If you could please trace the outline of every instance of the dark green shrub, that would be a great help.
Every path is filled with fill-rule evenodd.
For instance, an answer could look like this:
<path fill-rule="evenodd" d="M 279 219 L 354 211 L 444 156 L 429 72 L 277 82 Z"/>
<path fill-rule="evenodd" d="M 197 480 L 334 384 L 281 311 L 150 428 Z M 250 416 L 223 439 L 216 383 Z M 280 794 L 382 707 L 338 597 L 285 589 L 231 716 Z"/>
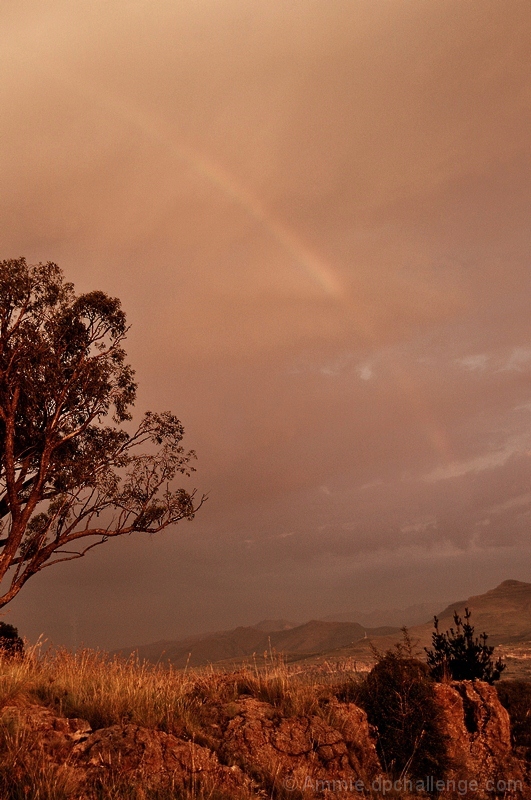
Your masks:
<path fill-rule="evenodd" d="M 18 657 L 22 657 L 24 654 L 24 645 L 23 640 L 19 637 L 17 628 L 9 624 L 0 621 L 0 656 L 11 658 Z"/>
<path fill-rule="evenodd" d="M 378 662 L 369 674 L 357 694 L 357 701 L 367 714 L 369 722 L 377 728 L 377 749 L 384 769 L 395 777 L 407 776 L 413 779 L 425 779 L 426 775 L 432 776 L 436 779 L 443 778 L 450 766 L 450 761 L 447 752 L 447 739 L 441 728 L 440 717 L 441 713 L 434 694 L 434 683 L 425 664 L 412 656 L 405 656 L 399 646 L 396 652 L 390 651 L 381 656 Z"/>
<path fill-rule="evenodd" d="M 454 610 L 454 621 L 456 628 L 452 628 L 444 633 L 440 633 L 438 617 L 434 617 L 434 631 L 432 635 L 432 649 L 425 648 L 427 655 L 427 661 L 432 677 L 439 682 L 446 679 L 461 680 L 482 680 L 491 684 L 500 678 L 502 672 L 507 667 L 499 657 L 495 662 L 493 657 L 494 647 L 486 645 L 488 635 L 484 632 L 478 637 L 474 637 L 474 628 L 470 623 L 471 612 L 466 607 L 464 622 Z"/>

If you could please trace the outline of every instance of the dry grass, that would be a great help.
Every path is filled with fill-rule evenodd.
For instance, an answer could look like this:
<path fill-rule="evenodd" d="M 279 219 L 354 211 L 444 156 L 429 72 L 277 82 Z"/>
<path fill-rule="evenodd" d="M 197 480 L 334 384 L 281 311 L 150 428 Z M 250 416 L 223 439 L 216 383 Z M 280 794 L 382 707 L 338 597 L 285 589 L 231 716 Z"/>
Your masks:
<path fill-rule="evenodd" d="M 18 660 L 0 659 L 0 708 L 32 702 L 52 708 L 60 716 L 85 718 L 93 729 L 129 722 L 193 739 L 199 744 L 214 746 L 207 731 L 213 708 L 226 706 L 245 694 L 274 705 L 283 716 L 315 714 L 328 718 L 328 702 L 331 697 L 341 695 L 358 681 L 350 665 L 325 665 L 310 672 L 287 666 L 275 653 L 260 664 L 253 662 L 235 671 L 197 670 L 179 671 L 163 665 L 155 666 L 141 663 L 135 658 L 123 659 L 92 650 L 46 652 L 38 646 L 29 650 L 25 658 Z M 77 799 L 68 771 L 52 766 L 31 737 L 31 731 L 10 729 L 4 724 L 0 729 L 0 797 L 4 800 L 68 800 Z M 194 788 L 184 794 L 167 791 L 148 791 L 138 784 L 130 784 L 124 776 L 115 775 L 83 797 L 92 800 L 190 800 L 214 800 L 223 796 L 222 787 Z M 249 799 L 264 796 L 249 791 Z"/>
<path fill-rule="evenodd" d="M 252 663 L 232 672 L 213 670 L 175 670 L 170 666 L 142 664 L 134 656 L 128 659 L 109 657 L 106 653 L 86 649 L 73 653 L 67 650 L 41 652 L 41 648 L 34 646 L 23 660 L 0 660 L 0 708 L 30 699 L 53 708 L 63 716 L 86 718 L 94 729 L 128 722 L 177 734 L 191 726 L 189 733 L 194 733 L 201 724 L 200 710 L 207 704 L 228 703 L 242 695 L 249 695 L 275 706 L 285 715 L 321 714 L 328 698 L 344 690 L 345 685 L 354 685 L 358 679 L 356 672 L 340 667 L 306 671 L 291 668 L 279 657 L 273 656 L 263 667 Z"/>

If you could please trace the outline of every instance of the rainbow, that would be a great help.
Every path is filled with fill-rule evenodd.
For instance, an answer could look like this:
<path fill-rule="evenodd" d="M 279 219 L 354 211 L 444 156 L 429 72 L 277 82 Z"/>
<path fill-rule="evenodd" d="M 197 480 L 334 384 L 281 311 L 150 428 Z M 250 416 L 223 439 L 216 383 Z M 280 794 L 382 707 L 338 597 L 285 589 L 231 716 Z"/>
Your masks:
<path fill-rule="evenodd" d="M 177 140 L 173 132 L 162 120 L 123 99 L 95 89 L 86 82 L 77 80 L 75 86 L 111 112 L 132 124 L 147 137 L 164 145 L 167 151 L 194 170 L 245 210 L 247 214 L 259 223 L 288 255 L 312 283 L 349 313 L 350 319 L 355 321 L 357 331 L 368 344 L 374 346 L 377 342 L 372 323 L 367 317 L 363 318 L 337 272 L 333 267 L 307 246 L 293 229 L 275 217 L 249 189 L 245 187 L 225 168 L 183 142 Z M 452 459 L 450 444 L 445 431 L 433 417 L 429 408 L 410 379 L 407 369 L 401 368 L 396 360 L 388 365 L 396 383 L 402 393 L 406 396 L 422 427 L 427 441 L 436 454 L 449 464 Z M 62 74 L 61 79 L 74 83 Z"/>

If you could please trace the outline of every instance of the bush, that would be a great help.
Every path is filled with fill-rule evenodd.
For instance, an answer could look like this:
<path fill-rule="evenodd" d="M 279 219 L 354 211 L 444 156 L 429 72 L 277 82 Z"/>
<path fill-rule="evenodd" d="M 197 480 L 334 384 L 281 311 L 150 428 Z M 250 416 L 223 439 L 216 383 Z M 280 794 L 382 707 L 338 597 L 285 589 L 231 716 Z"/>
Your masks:
<path fill-rule="evenodd" d="M 427 661 L 432 677 L 439 682 L 446 679 L 461 680 L 482 680 L 491 684 L 500 678 L 502 672 L 507 667 L 499 657 L 495 662 L 493 658 L 494 647 L 486 645 L 488 635 L 484 632 L 478 637 L 474 637 L 474 627 L 470 624 L 471 612 L 466 607 L 464 622 L 454 610 L 454 621 L 456 629 L 451 628 L 444 633 L 439 633 L 439 623 L 438 618 L 434 617 L 434 631 L 432 635 L 432 649 L 425 648 L 427 655 Z"/>
<path fill-rule="evenodd" d="M 20 657 L 24 656 L 24 645 L 23 641 L 18 635 L 18 630 L 14 626 L 0 621 L 0 656 L 11 658 Z"/>
<path fill-rule="evenodd" d="M 396 650 L 383 654 L 362 685 L 357 696 L 357 701 L 367 713 L 369 722 L 378 729 L 377 749 L 384 769 L 395 777 L 408 776 L 413 779 L 424 779 L 426 775 L 433 775 L 436 779 L 443 778 L 450 766 L 450 760 L 447 754 L 447 739 L 441 728 L 440 717 L 441 712 L 435 698 L 432 680 L 426 664 L 409 655 L 405 655 L 400 645 Z"/>
<path fill-rule="evenodd" d="M 512 681 L 506 680 L 500 682 L 496 688 L 500 701 L 509 713 L 511 725 L 511 733 L 513 744 L 517 753 L 528 761 L 531 761 L 531 683 L 523 681 Z"/>

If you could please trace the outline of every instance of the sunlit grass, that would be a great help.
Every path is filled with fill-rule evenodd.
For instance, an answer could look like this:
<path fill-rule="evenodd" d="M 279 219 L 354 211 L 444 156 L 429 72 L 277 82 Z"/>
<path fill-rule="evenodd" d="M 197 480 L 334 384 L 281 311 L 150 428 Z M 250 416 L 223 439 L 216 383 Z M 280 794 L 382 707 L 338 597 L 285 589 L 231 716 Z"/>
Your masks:
<path fill-rule="evenodd" d="M 306 670 L 287 665 L 283 659 L 272 653 L 233 671 L 211 669 L 177 670 L 170 666 L 142 663 L 135 656 L 126 659 L 87 649 L 72 652 L 64 649 L 53 651 L 38 645 L 28 650 L 25 657 L 20 659 L 0 658 L 0 709 L 34 703 L 48 707 L 60 716 L 82 718 L 89 722 L 93 730 L 117 724 L 133 723 L 148 728 L 162 730 L 216 749 L 217 744 L 209 731 L 213 710 L 222 707 L 230 714 L 230 706 L 243 696 L 272 704 L 283 716 L 318 715 L 330 720 L 329 700 L 342 695 L 359 681 L 351 665 L 324 665 L 318 669 Z M 77 799 L 68 770 L 52 765 L 40 748 L 33 732 L 5 724 L 1 726 L 0 757 L 0 798 L 7 800 L 32 797 L 36 800 L 56 800 Z M 168 790 L 147 791 L 140 783 L 128 783 L 126 776 L 107 775 L 101 785 L 91 787 L 90 793 L 79 795 L 79 800 L 160 800 L 223 797 L 223 787 L 202 787 L 177 794 Z M 249 789 L 248 798 L 259 797 Z"/>
<path fill-rule="evenodd" d="M 53 708 L 63 716 L 86 718 L 94 729 L 129 722 L 175 734 L 190 726 L 195 729 L 200 723 L 200 710 L 207 703 L 227 703 L 245 694 L 272 704 L 288 715 L 319 713 L 324 700 L 338 690 L 355 673 L 338 670 L 303 671 L 291 668 L 279 657 L 273 656 L 260 666 L 252 662 L 236 671 L 228 672 L 213 669 L 193 670 L 176 670 L 170 666 L 142 663 L 134 656 L 127 659 L 88 649 L 72 652 L 67 650 L 47 651 L 38 646 L 30 649 L 24 659 L 0 660 L 0 707 L 31 700 Z"/>

